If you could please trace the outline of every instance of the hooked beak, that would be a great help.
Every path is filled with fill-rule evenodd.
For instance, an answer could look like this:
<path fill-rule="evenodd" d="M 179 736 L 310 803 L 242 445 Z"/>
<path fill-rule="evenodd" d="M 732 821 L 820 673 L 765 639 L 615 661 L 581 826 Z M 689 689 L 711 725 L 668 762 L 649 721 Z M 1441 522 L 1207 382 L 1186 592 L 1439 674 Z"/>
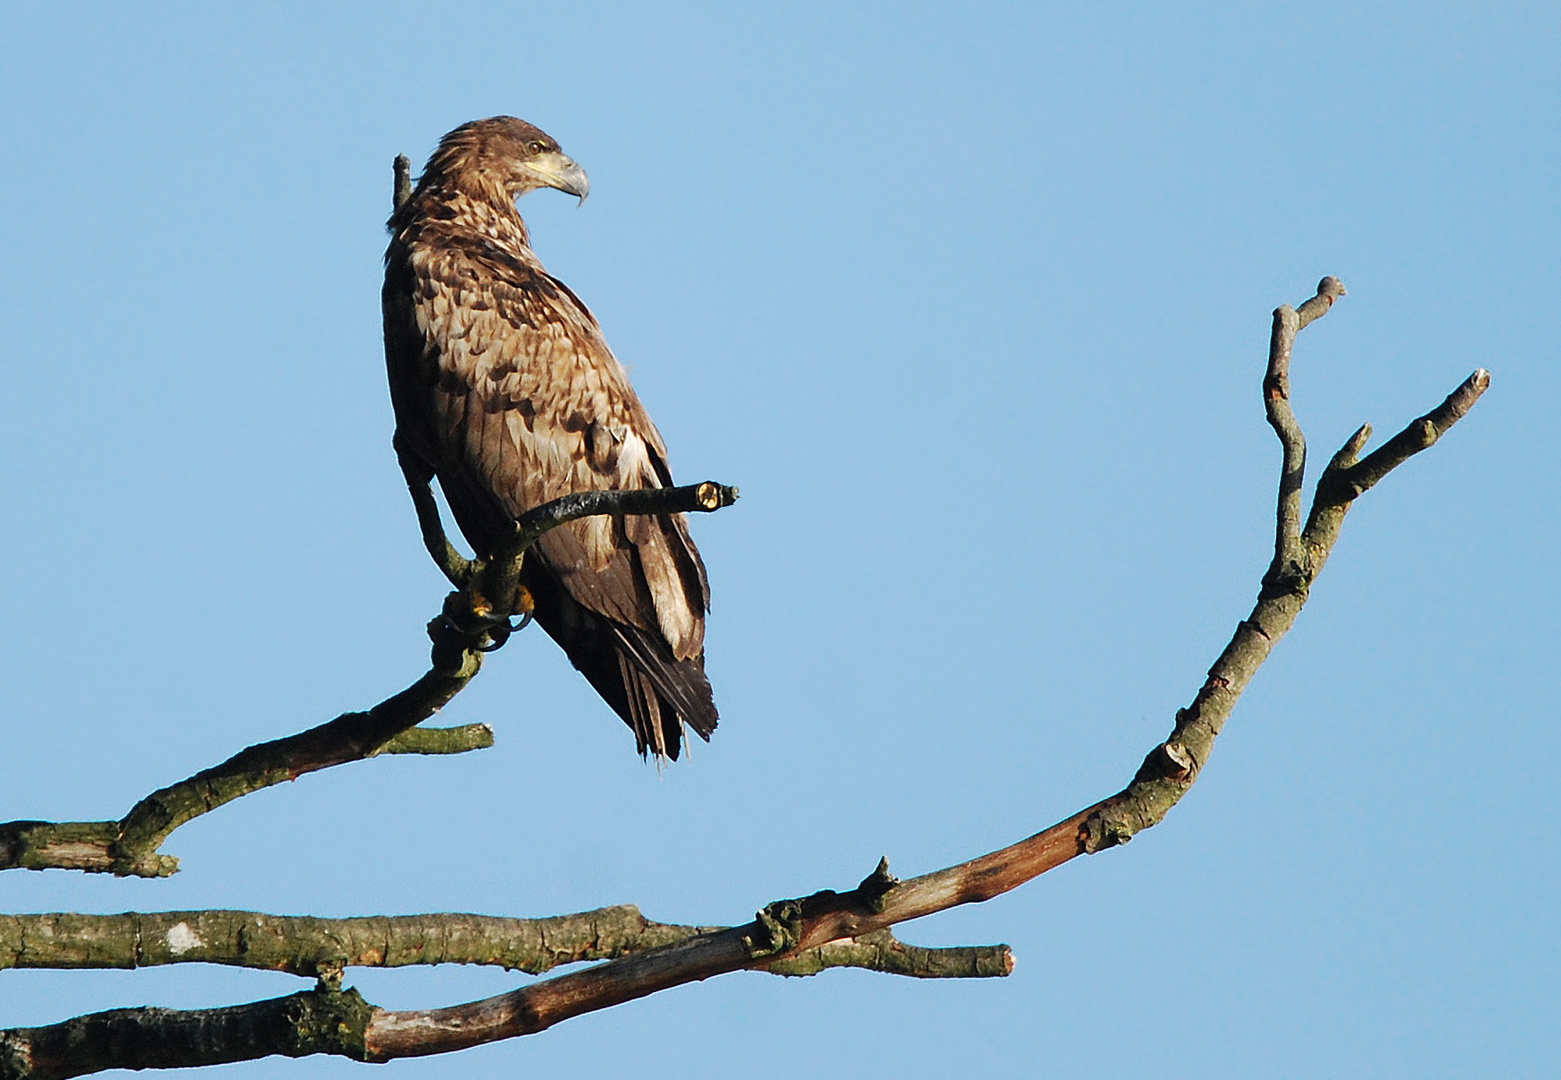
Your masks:
<path fill-rule="evenodd" d="M 589 179 L 584 170 L 569 157 L 560 152 L 549 152 L 537 156 L 528 163 L 528 168 L 541 180 L 542 184 L 575 196 L 583 203 L 589 194 Z"/>

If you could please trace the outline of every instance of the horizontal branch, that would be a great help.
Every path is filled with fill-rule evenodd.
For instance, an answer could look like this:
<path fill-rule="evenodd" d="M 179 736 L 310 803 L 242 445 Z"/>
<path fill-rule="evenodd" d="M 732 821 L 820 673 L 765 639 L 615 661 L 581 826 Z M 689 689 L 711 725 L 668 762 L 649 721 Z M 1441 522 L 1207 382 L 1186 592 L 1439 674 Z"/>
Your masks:
<path fill-rule="evenodd" d="M 128 969 L 186 963 L 206 963 L 273 971 L 338 983 L 344 968 L 455 964 L 493 966 L 539 975 L 563 965 L 624 957 L 721 929 L 649 921 L 631 904 L 569 915 L 527 919 L 456 913 L 338 918 L 272 915 L 246 911 L 207 910 L 97 915 L 72 913 L 0 915 L 0 969 Z M 835 941 L 773 963 L 764 970 L 787 976 L 811 975 L 830 968 L 851 967 L 923 978 L 1002 976 L 1012 971 L 1007 945 L 927 948 L 903 944 L 886 931 L 854 941 Z"/>
<path fill-rule="evenodd" d="M 681 940 L 702 929 L 650 922 L 631 904 L 570 915 L 530 919 L 456 913 L 338 918 L 274 915 L 248 911 L 207 910 L 95 915 L 67 913 L 0 916 L 0 968 L 53 969 L 127 969 L 183 963 L 207 963 L 275 971 L 311 978 L 338 975 L 344 968 L 452 964 L 488 965 L 540 975 L 562 964 L 613 958 Z"/>
<path fill-rule="evenodd" d="M 106 1070 L 210 1066 L 279 1055 L 300 1057 L 323 1052 L 367 1061 L 360 1036 L 374 1010 L 354 991 L 306 991 L 285 997 L 242 1005 L 195 1010 L 143 1007 L 91 1014 L 48 1027 L 0 1030 L 0 1080 L 59 1080 Z"/>
<path fill-rule="evenodd" d="M 696 484 L 675 487 L 579 492 L 563 496 L 526 513 L 517 522 L 514 539 L 501 548 L 500 552 L 511 553 L 528 547 L 549 530 L 567 522 L 591 516 L 612 515 L 654 515 L 695 512 L 709 513 L 733 505 L 739 498 L 739 489 L 707 480 Z"/>
<path fill-rule="evenodd" d="M 382 754 L 422 755 L 449 755 L 490 748 L 496 743 L 493 729 L 489 724 L 475 723 L 446 728 L 429 728 L 414 726 L 393 737 L 370 756 Z"/>
<path fill-rule="evenodd" d="M 491 554 L 470 564 L 463 592 L 452 594 L 451 601 L 460 601 L 459 608 L 447 602 L 446 616 L 459 626 L 489 628 L 501 622 L 506 627 L 510 615 L 530 612 L 530 599 L 519 582 L 526 552 L 548 531 L 580 518 L 608 515 L 654 515 L 714 511 L 733 505 L 739 497 L 738 488 L 709 481 L 678 487 L 580 492 L 566 495 L 526 512 L 517 522 L 513 532 Z M 494 646 L 504 644 L 501 637 Z"/>
<path fill-rule="evenodd" d="M 27 940 L 11 955 L 38 962 L 15 966 L 105 967 L 205 961 L 287 970 L 321 979 L 314 990 L 244 1005 L 192 1010 L 143 1007 L 95 1013 L 50 1026 L 0 1031 L 0 1080 L 58 1080 L 114 1068 L 192 1067 L 241 1061 L 277 1054 L 295 1057 L 324 1053 L 365 1061 L 379 1060 L 365 1039 L 376 1017 L 397 1016 L 368 1004 L 355 990 L 341 990 L 338 960 L 301 963 L 292 940 L 314 940 L 326 951 L 344 939 L 380 937 L 345 964 L 497 963 L 523 970 L 545 971 L 559 964 L 619 955 L 663 941 L 670 944 L 718 931 L 649 922 L 632 905 L 549 919 L 507 920 L 465 915 L 336 920 L 302 919 L 241 912 L 177 912 L 135 916 L 23 916 L 0 919 L 0 950 L 12 949 L 16 938 L 43 937 L 43 944 Z M 834 941 L 761 966 L 764 971 L 783 976 L 811 976 L 828 969 L 849 967 L 919 978 L 998 978 L 1012 973 L 1013 959 L 1007 945 L 933 948 L 906 945 L 883 930 L 854 941 Z M 123 964 L 112 963 L 127 943 L 140 942 L 139 954 Z M 513 932 L 509 946 L 499 945 L 487 932 L 502 929 Z M 228 949 L 212 948 L 221 939 Z"/>

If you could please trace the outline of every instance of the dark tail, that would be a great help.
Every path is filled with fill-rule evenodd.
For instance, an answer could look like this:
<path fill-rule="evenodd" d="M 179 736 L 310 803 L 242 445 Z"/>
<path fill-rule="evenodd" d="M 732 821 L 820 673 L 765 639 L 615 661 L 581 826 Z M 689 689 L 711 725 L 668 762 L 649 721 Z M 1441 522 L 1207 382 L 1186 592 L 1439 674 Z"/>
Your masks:
<path fill-rule="evenodd" d="M 575 667 L 634 732 L 639 753 L 674 760 L 679 759 L 686 726 L 708 742 L 719 720 L 710 684 L 704 670 L 704 655 L 679 661 L 659 633 L 620 623 L 586 610 L 567 596 L 551 573 L 535 566 L 541 560 L 529 560 L 524 579 L 535 600 L 535 619 L 564 650 Z"/>

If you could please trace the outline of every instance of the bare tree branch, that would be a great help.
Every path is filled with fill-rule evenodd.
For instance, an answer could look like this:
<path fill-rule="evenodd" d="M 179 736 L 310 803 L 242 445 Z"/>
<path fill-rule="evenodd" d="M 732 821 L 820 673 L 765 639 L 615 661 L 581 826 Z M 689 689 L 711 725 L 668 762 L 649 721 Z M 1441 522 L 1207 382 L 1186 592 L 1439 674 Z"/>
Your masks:
<path fill-rule="evenodd" d="M 501 646 L 510 635 L 509 614 L 517 608 L 521 559 L 540 536 L 566 522 L 593 515 L 708 512 L 733 504 L 737 489 L 707 481 L 683 487 L 570 495 L 537 508 L 518 521 L 514 535 L 492 557 L 466 562 L 466 588 L 447 597 L 442 615 L 427 627 L 433 643 L 431 670 L 407 689 L 364 712 L 350 712 L 299 734 L 249 747 L 224 762 L 145 797 L 120 821 L 56 823 L 30 820 L 0 823 L 0 869 L 67 869 L 146 877 L 167 877 L 178 870 L 178 859 L 157 853 L 160 845 L 180 826 L 235 799 L 315 771 L 385 753 L 455 753 L 491 745 L 491 728 L 412 729 L 438 711 L 468 684 L 480 668 L 483 653 Z M 444 538 L 434 509 L 434 529 Z M 423 521 L 425 541 L 431 528 Z"/>
<path fill-rule="evenodd" d="M 411 162 L 404 154 L 398 154 L 393 162 L 393 210 L 398 210 L 412 194 L 413 188 L 411 180 Z"/>
<path fill-rule="evenodd" d="M 1295 561 L 1300 537 L 1301 503 L 1306 453 L 1304 436 L 1291 406 L 1289 370 L 1295 337 L 1301 329 L 1330 310 L 1334 301 L 1347 294 L 1344 286 L 1336 277 L 1322 278 L 1315 296 L 1304 303 L 1299 310 L 1283 305 L 1274 312 L 1268 365 L 1262 385 L 1266 416 L 1281 442 L 1282 460 L 1276 519 L 1275 569 Z"/>
<path fill-rule="evenodd" d="M 1319 480 L 1318 490 L 1304 534 L 1307 545 L 1316 552 L 1312 558 L 1325 558 L 1336 540 L 1344 518 L 1354 500 L 1415 454 L 1427 449 L 1470 411 L 1490 385 L 1490 372 L 1478 368 L 1436 408 L 1413 421 L 1386 443 L 1361 461 L 1356 459 L 1371 435 L 1371 425 L 1363 425 L 1335 455 Z"/>
<path fill-rule="evenodd" d="M 156 853 L 158 848 L 177 827 L 230 801 L 305 774 L 371 756 L 398 735 L 434 714 L 468 683 L 480 668 L 481 653 L 464 649 L 454 670 L 432 670 L 407 689 L 365 712 L 350 712 L 302 733 L 247 748 L 222 763 L 145 797 L 119 822 L 74 823 L 14 822 L 0 825 L 0 869 L 75 869 L 127 876 L 160 877 L 177 872 L 178 859 Z"/>
<path fill-rule="evenodd" d="M 1480 369 L 1444 402 L 1366 459 L 1358 460 L 1370 428 L 1358 430 L 1324 470 L 1305 529 L 1300 526 L 1306 443 L 1289 403 L 1289 368 L 1295 335 L 1345 294 L 1342 284 L 1330 276 L 1300 309 L 1277 309 L 1263 385 L 1265 411 L 1281 442 L 1282 456 L 1273 558 L 1252 611 L 1237 629 L 1189 706 L 1178 711 L 1170 737 L 1152 749 L 1126 789 L 1018 843 L 959 865 L 901 882 L 890 876 L 886 860 L 855 889 L 771 903 L 749 925 L 696 930 L 675 941 L 482 1000 L 444 1008 L 398 1012 L 379 1009 L 327 982 L 314 991 L 254 1004 L 182 1013 L 147 1009 L 98 1014 L 47 1027 L 0 1032 L 0 1077 L 67 1077 L 108 1068 L 192 1065 L 272 1054 L 333 1053 L 368 1062 L 439 1053 L 540 1031 L 563 1020 L 696 980 L 741 969 L 777 970 L 798 960 L 823 961 L 837 948 L 875 947 L 892 924 L 999 895 L 1079 855 L 1107 849 L 1158 823 L 1194 784 L 1241 693 L 1304 606 L 1312 583 L 1328 558 L 1351 503 L 1396 466 L 1430 445 L 1469 410 L 1489 385 L 1489 374 Z M 504 595 L 503 585 L 515 579 L 507 566 L 497 572 L 497 588 L 474 596 Z M 1007 971 L 1012 959 L 994 952 L 987 961 Z"/>
<path fill-rule="evenodd" d="M 561 965 L 621 957 L 675 943 L 718 928 L 659 923 L 646 919 L 634 905 L 620 905 L 577 914 L 526 919 L 458 913 L 336 918 L 272 915 L 246 911 L 206 910 L 102 915 L 67 913 L 0 915 L 0 969 L 128 969 L 184 963 L 206 963 L 282 972 L 338 985 L 344 968 L 451 964 L 494 965 L 539 976 Z M 831 967 L 853 967 L 924 978 L 1001 976 L 1012 971 L 1007 945 L 929 948 L 906 945 L 885 932 L 855 941 L 832 942 L 770 965 L 766 970 L 781 975 L 811 975 Z"/>
<path fill-rule="evenodd" d="M 412 459 L 397 446 L 399 463 L 412 499 L 424 545 L 430 556 L 450 583 L 457 589 L 463 589 L 470 580 L 473 562 L 462 555 L 449 540 L 442 524 L 437 504 L 429 483 L 431 478 L 415 465 Z"/>
<path fill-rule="evenodd" d="M 457 616 L 447 604 L 446 616 L 458 620 L 475 619 L 479 625 L 497 615 L 507 624 L 507 615 L 529 612 L 531 603 L 519 581 L 525 555 L 546 532 L 580 518 L 610 514 L 640 515 L 715 511 L 733 505 L 740 495 L 737 488 L 709 481 L 681 487 L 571 493 L 531 510 L 518 520 L 512 534 L 490 555 L 474 565 L 465 588 L 459 595 L 465 610 Z"/>
<path fill-rule="evenodd" d="M 368 756 L 384 754 L 447 755 L 489 748 L 495 744 L 495 736 L 491 725 L 475 723 L 446 728 L 428 728 L 417 726 L 404 730 Z"/>

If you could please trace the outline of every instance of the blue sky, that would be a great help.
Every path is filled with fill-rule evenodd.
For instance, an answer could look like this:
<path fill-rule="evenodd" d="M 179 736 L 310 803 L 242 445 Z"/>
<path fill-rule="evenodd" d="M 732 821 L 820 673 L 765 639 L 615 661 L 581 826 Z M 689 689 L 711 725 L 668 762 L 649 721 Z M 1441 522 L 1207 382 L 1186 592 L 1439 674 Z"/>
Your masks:
<path fill-rule="evenodd" d="M 805 981 L 733 975 L 574 1021 L 538 1037 L 388 1068 L 404 1076 L 861 1077 L 1548 1076 L 1558 1055 L 1557 604 L 1557 360 L 1552 311 L 1561 281 L 1561 22 L 1551 5 L 960 5 L 342 4 L 13 7 L 0 46 L 0 273 L 8 320 L 0 392 L 0 680 L 7 698 L 0 818 L 115 818 L 142 794 L 249 745 L 378 701 L 420 673 L 443 584 L 423 553 L 392 454 L 377 293 L 394 153 L 422 161 L 443 131 L 473 117 L 513 112 L 550 132 L 592 175 L 588 205 L 545 191 L 522 201 L 539 255 L 592 306 L 668 441 L 678 477 L 739 483 L 744 501 L 694 525 L 715 589 L 708 664 L 724 719 L 713 743 L 660 775 L 634 756 L 632 737 L 540 634 L 515 639 L 444 717 L 493 723 L 499 745 L 466 758 L 374 760 L 271 790 L 190 824 L 167 845 L 186 870 L 159 883 L 15 872 L 0 879 L 5 911 L 235 907 L 326 914 L 459 910 L 530 916 L 633 901 L 655 919 L 730 924 L 770 900 L 855 883 L 885 853 L 908 876 L 1009 843 L 1121 787 L 1247 611 L 1268 556 L 1277 450 L 1258 397 L 1270 309 L 1338 273 L 1351 295 L 1300 338 L 1293 380 L 1317 465 L 1364 419 L 1385 437 L 1484 365 L 1494 386 L 1469 419 L 1359 504 L 1306 612 L 1244 699 L 1201 782 L 1161 828 L 994 901 L 901 927 L 917 943 L 1010 942 L 1020 965 L 1007 981 L 926 984 L 844 971 Z M 0 1027 L 141 1003 L 194 1007 L 290 992 L 296 979 L 195 968 L 122 973 L 0 972 Z M 521 978 L 496 972 L 403 970 L 350 975 L 377 1004 L 410 1009 L 503 991 Z M 230 1066 L 232 1077 L 356 1075 L 368 1067 L 318 1059 Z"/>

